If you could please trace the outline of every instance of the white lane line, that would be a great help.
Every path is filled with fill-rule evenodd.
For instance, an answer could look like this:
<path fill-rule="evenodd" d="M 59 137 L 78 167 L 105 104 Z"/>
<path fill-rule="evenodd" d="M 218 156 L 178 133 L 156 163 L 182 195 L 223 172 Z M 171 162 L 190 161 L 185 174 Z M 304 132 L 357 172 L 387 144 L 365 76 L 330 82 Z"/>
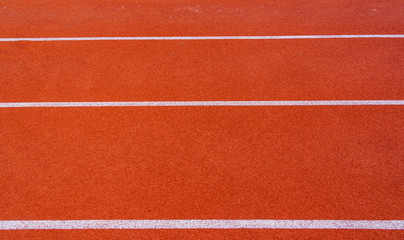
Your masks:
<path fill-rule="evenodd" d="M 371 229 L 394 230 L 404 230 L 404 220 L 33 220 L 29 221 L 23 220 L 15 220 L 11 221 L 0 221 L 0 230 L 21 230 L 34 229 L 38 230 L 43 229 Z"/>
<path fill-rule="evenodd" d="M 319 101 L 167 101 L 123 102 L 0 102 L 0 108 L 11 108 L 34 107 L 152 107 L 185 106 L 258 106 L 333 106 L 337 105 L 341 106 L 360 105 L 404 105 L 404 100 L 323 100 Z"/>
<path fill-rule="evenodd" d="M 294 39 L 344 39 L 367 38 L 404 38 L 404 34 L 376 34 L 372 35 L 300 35 L 278 36 L 171 36 L 149 37 L 49 37 L 27 38 L 0 38 L 0 42 L 32 41 L 36 42 L 53 41 L 125 41 L 156 40 L 271 40 Z"/>

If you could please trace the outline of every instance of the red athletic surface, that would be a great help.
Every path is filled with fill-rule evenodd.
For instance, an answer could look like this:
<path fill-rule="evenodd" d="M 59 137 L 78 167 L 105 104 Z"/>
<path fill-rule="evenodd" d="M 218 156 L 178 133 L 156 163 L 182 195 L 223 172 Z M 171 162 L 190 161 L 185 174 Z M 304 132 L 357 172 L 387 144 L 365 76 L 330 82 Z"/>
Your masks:
<path fill-rule="evenodd" d="M 403 81 L 404 71 L 404 39 L 354 39 L 318 40 L 249 40 L 197 41 L 158 41 L 136 42 L 109 41 L 105 42 L 63 42 L 1 43 L 4 54 L 0 68 L 2 91 L 0 95 L 0 101 L 135 101 L 250 100 L 393 100 L 404 99 Z"/>
<path fill-rule="evenodd" d="M 179 107 L 99 108 L 30 108 L 0 109 L 0 220 L 121 219 L 313 219 L 404 220 L 404 125 L 404 110 L 402 106 L 340 106 L 296 107 Z M 404 39 L 336 39 L 331 40 L 267 40 L 107 42 L 36 42 L 0 43 L 0 102 L 79 101 L 309 100 L 404 100 Z M 404 4 L 399 1 L 228 1 L 100 1 L 36 1 L 3 1 L 0 5 L 0 37 L 162 36 L 361 34 L 402 34 L 404 27 Z M 131 238 L 154 239 L 278 239 L 403 239 L 403 231 L 368 230 L 54 230 L 0 231 L 0 239 L 114 239 Z"/>

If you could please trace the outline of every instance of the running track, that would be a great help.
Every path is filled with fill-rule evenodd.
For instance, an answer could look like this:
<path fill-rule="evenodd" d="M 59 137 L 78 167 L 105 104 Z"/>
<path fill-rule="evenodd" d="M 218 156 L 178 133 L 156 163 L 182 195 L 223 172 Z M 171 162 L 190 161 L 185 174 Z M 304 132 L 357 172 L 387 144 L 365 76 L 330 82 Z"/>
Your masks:
<path fill-rule="evenodd" d="M 312 1 L 241 1 L 217 0 L 195 1 L 118 1 L 96 0 L 47 1 L 43 0 L 23 1 L 4 0 L 0 7 L 0 239 L 179 239 L 404 239 L 404 122 L 404 4 L 399 1 Z"/>

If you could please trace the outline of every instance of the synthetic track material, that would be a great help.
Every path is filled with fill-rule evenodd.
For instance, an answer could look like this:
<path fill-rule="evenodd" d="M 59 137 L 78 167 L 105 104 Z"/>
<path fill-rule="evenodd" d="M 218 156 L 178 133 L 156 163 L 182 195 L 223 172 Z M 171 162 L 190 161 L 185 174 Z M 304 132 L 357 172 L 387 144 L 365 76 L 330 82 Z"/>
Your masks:
<path fill-rule="evenodd" d="M 404 27 L 404 3 L 395 0 L 337 1 L 328 0 L 278 1 L 253 0 L 163 1 L 158 0 L 144 1 L 89 0 L 53 1 L 44 0 L 20 1 L 4 0 L 0 6 L 0 65 L 0 101 L 11 108 L 0 108 L 0 193 L 1 223 L 24 223 L 28 220 L 43 220 L 52 225 L 55 219 L 70 219 L 78 223 L 93 219 L 139 219 L 161 220 L 212 219 L 247 221 L 256 219 L 291 220 L 335 219 L 341 221 L 365 220 L 403 221 L 403 213 L 403 107 L 398 105 L 403 101 L 404 47 L 402 36 Z M 224 239 L 376 239 L 404 239 L 403 230 L 340 229 L 337 221 L 333 229 L 148 229 L 46 230 L 0 231 L 1 239 L 165 239 Z M 112 105 L 100 108 L 29 108 L 38 104 L 96 104 Z M 235 100 L 244 103 L 282 103 L 280 107 L 227 105 Z M 156 107 L 110 107 L 117 104 L 143 105 L 145 101 Z M 339 104 L 313 105 L 308 103 L 324 100 Z M 194 106 L 194 102 L 223 105 L 219 106 Z M 168 107 L 166 102 L 180 102 L 182 107 Z M 375 221 L 362 224 L 356 228 L 374 226 Z M 304 100 L 303 106 L 285 106 L 285 102 L 292 105 Z M 361 104 L 346 105 L 346 100 Z M 372 106 L 362 104 L 371 100 Z"/>

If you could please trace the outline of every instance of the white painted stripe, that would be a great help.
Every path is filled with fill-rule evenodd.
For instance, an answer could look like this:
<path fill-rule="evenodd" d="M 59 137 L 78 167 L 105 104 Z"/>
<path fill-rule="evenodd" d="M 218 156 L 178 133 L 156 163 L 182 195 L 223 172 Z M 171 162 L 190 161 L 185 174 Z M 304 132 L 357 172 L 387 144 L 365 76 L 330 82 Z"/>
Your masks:
<path fill-rule="evenodd" d="M 56 37 L 22 38 L 0 38 L 0 42 L 32 41 L 36 42 L 51 41 L 125 41 L 156 40 L 271 40 L 294 39 L 343 39 L 366 38 L 404 38 L 404 34 L 376 34 L 372 35 L 300 35 L 278 36 L 177 36 L 143 37 Z"/>
<path fill-rule="evenodd" d="M 404 230 L 404 220 L 44 220 L 18 221 L 0 221 L 0 230 L 55 229 L 367 229 Z"/>
<path fill-rule="evenodd" d="M 33 107 L 136 107 L 179 106 L 333 106 L 338 105 L 342 106 L 359 105 L 404 105 L 404 100 L 322 100 L 320 101 L 162 101 L 128 102 L 0 102 L 0 108 L 10 108 Z"/>

